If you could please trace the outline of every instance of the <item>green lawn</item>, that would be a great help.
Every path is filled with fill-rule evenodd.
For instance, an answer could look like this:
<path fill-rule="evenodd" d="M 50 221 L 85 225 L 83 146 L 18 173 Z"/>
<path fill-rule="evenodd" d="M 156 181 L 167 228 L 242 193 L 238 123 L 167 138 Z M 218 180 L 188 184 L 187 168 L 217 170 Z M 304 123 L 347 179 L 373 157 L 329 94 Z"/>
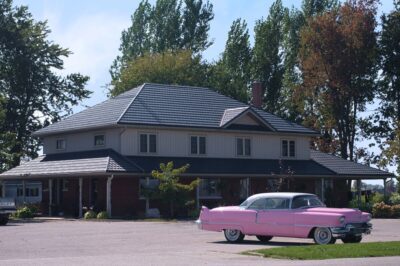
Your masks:
<path fill-rule="evenodd" d="M 374 257 L 393 256 L 400 256 L 400 241 L 395 241 L 391 242 L 377 242 L 353 244 L 316 245 L 298 246 L 263 249 L 244 252 L 242 254 L 251 255 L 262 255 L 265 257 L 285 259 L 312 260 L 316 260 L 340 258 Z"/>

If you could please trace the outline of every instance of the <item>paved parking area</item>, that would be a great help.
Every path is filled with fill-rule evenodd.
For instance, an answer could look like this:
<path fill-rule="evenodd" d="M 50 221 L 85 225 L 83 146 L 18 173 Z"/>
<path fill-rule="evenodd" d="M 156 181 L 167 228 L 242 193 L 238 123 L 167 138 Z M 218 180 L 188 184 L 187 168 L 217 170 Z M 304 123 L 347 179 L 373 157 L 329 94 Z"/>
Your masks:
<path fill-rule="evenodd" d="M 294 261 L 267 259 L 253 256 L 246 256 L 237 254 L 242 251 L 268 247 L 311 244 L 312 240 L 304 239 L 274 238 L 269 244 L 262 244 L 253 237 L 246 237 L 243 244 L 227 244 L 224 240 L 223 234 L 198 230 L 193 222 L 162 222 L 106 221 L 102 222 L 74 220 L 68 221 L 42 221 L 22 223 L 11 223 L 7 226 L 0 228 L 0 265 L 69 265 L 73 264 L 94 265 L 250 265 L 347 265 L 350 260 L 304 261 Z M 400 241 L 400 220 L 373 220 L 374 228 L 373 234 L 365 237 L 364 242 L 379 241 Z M 375 265 L 380 262 L 389 265 L 398 265 L 400 257 L 391 257 L 387 258 L 351 259 L 351 265 Z"/>

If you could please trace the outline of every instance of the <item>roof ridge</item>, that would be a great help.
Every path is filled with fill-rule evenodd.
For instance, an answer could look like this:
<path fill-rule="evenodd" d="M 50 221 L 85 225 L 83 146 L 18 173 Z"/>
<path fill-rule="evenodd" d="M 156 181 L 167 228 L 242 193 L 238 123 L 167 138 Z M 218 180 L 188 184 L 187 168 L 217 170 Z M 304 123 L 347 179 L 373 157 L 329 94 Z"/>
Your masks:
<path fill-rule="evenodd" d="M 146 85 L 146 83 L 143 83 L 143 84 L 135 88 L 139 88 L 139 91 L 137 93 L 132 99 L 125 109 L 121 114 L 117 120 L 116 123 L 117 125 L 128 110 L 142 90 Z M 136 89 L 134 88 L 130 90 Z"/>

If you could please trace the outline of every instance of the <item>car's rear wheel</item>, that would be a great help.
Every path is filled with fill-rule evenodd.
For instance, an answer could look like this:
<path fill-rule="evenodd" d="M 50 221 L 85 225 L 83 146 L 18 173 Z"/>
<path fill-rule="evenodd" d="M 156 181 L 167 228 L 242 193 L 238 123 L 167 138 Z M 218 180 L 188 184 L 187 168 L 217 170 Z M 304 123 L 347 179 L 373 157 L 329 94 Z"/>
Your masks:
<path fill-rule="evenodd" d="M 237 243 L 241 242 L 244 238 L 244 234 L 239 230 L 233 229 L 225 229 L 224 232 L 225 237 L 228 242 L 233 243 Z"/>
<path fill-rule="evenodd" d="M 362 236 L 360 235 L 347 235 L 346 237 L 342 238 L 342 242 L 345 243 L 360 243 L 362 239 Z"/>
<path fill-rule="evenodd" d="M 257 235 L 256 237 L 259 241 L 264 242 L 268 242 L 274 237 L 270 236 Z"/>
<path fill-rule="evenodd" d="M 330 229 L 325 227 L 319 227 L 315 229 L 313 234 L 313 238 L 316 244 L 324 245 L 327 244 L 332 244 L 332 241 L 335 241 L 333 237 Z"/>

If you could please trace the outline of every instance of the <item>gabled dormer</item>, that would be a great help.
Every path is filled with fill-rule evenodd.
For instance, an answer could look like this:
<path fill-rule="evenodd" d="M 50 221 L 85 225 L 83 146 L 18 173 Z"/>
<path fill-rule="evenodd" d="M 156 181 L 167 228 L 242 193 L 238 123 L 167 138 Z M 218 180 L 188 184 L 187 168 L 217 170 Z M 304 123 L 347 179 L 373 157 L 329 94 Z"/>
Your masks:
<path fill-rule="evenodd" d="M 250 106 L 234 108 L 229 108 L 225 110 L 220 122 L 220 128 L 231 129 L 247 130 L 268 131 L 277 131 L 273 127 Z"/>

